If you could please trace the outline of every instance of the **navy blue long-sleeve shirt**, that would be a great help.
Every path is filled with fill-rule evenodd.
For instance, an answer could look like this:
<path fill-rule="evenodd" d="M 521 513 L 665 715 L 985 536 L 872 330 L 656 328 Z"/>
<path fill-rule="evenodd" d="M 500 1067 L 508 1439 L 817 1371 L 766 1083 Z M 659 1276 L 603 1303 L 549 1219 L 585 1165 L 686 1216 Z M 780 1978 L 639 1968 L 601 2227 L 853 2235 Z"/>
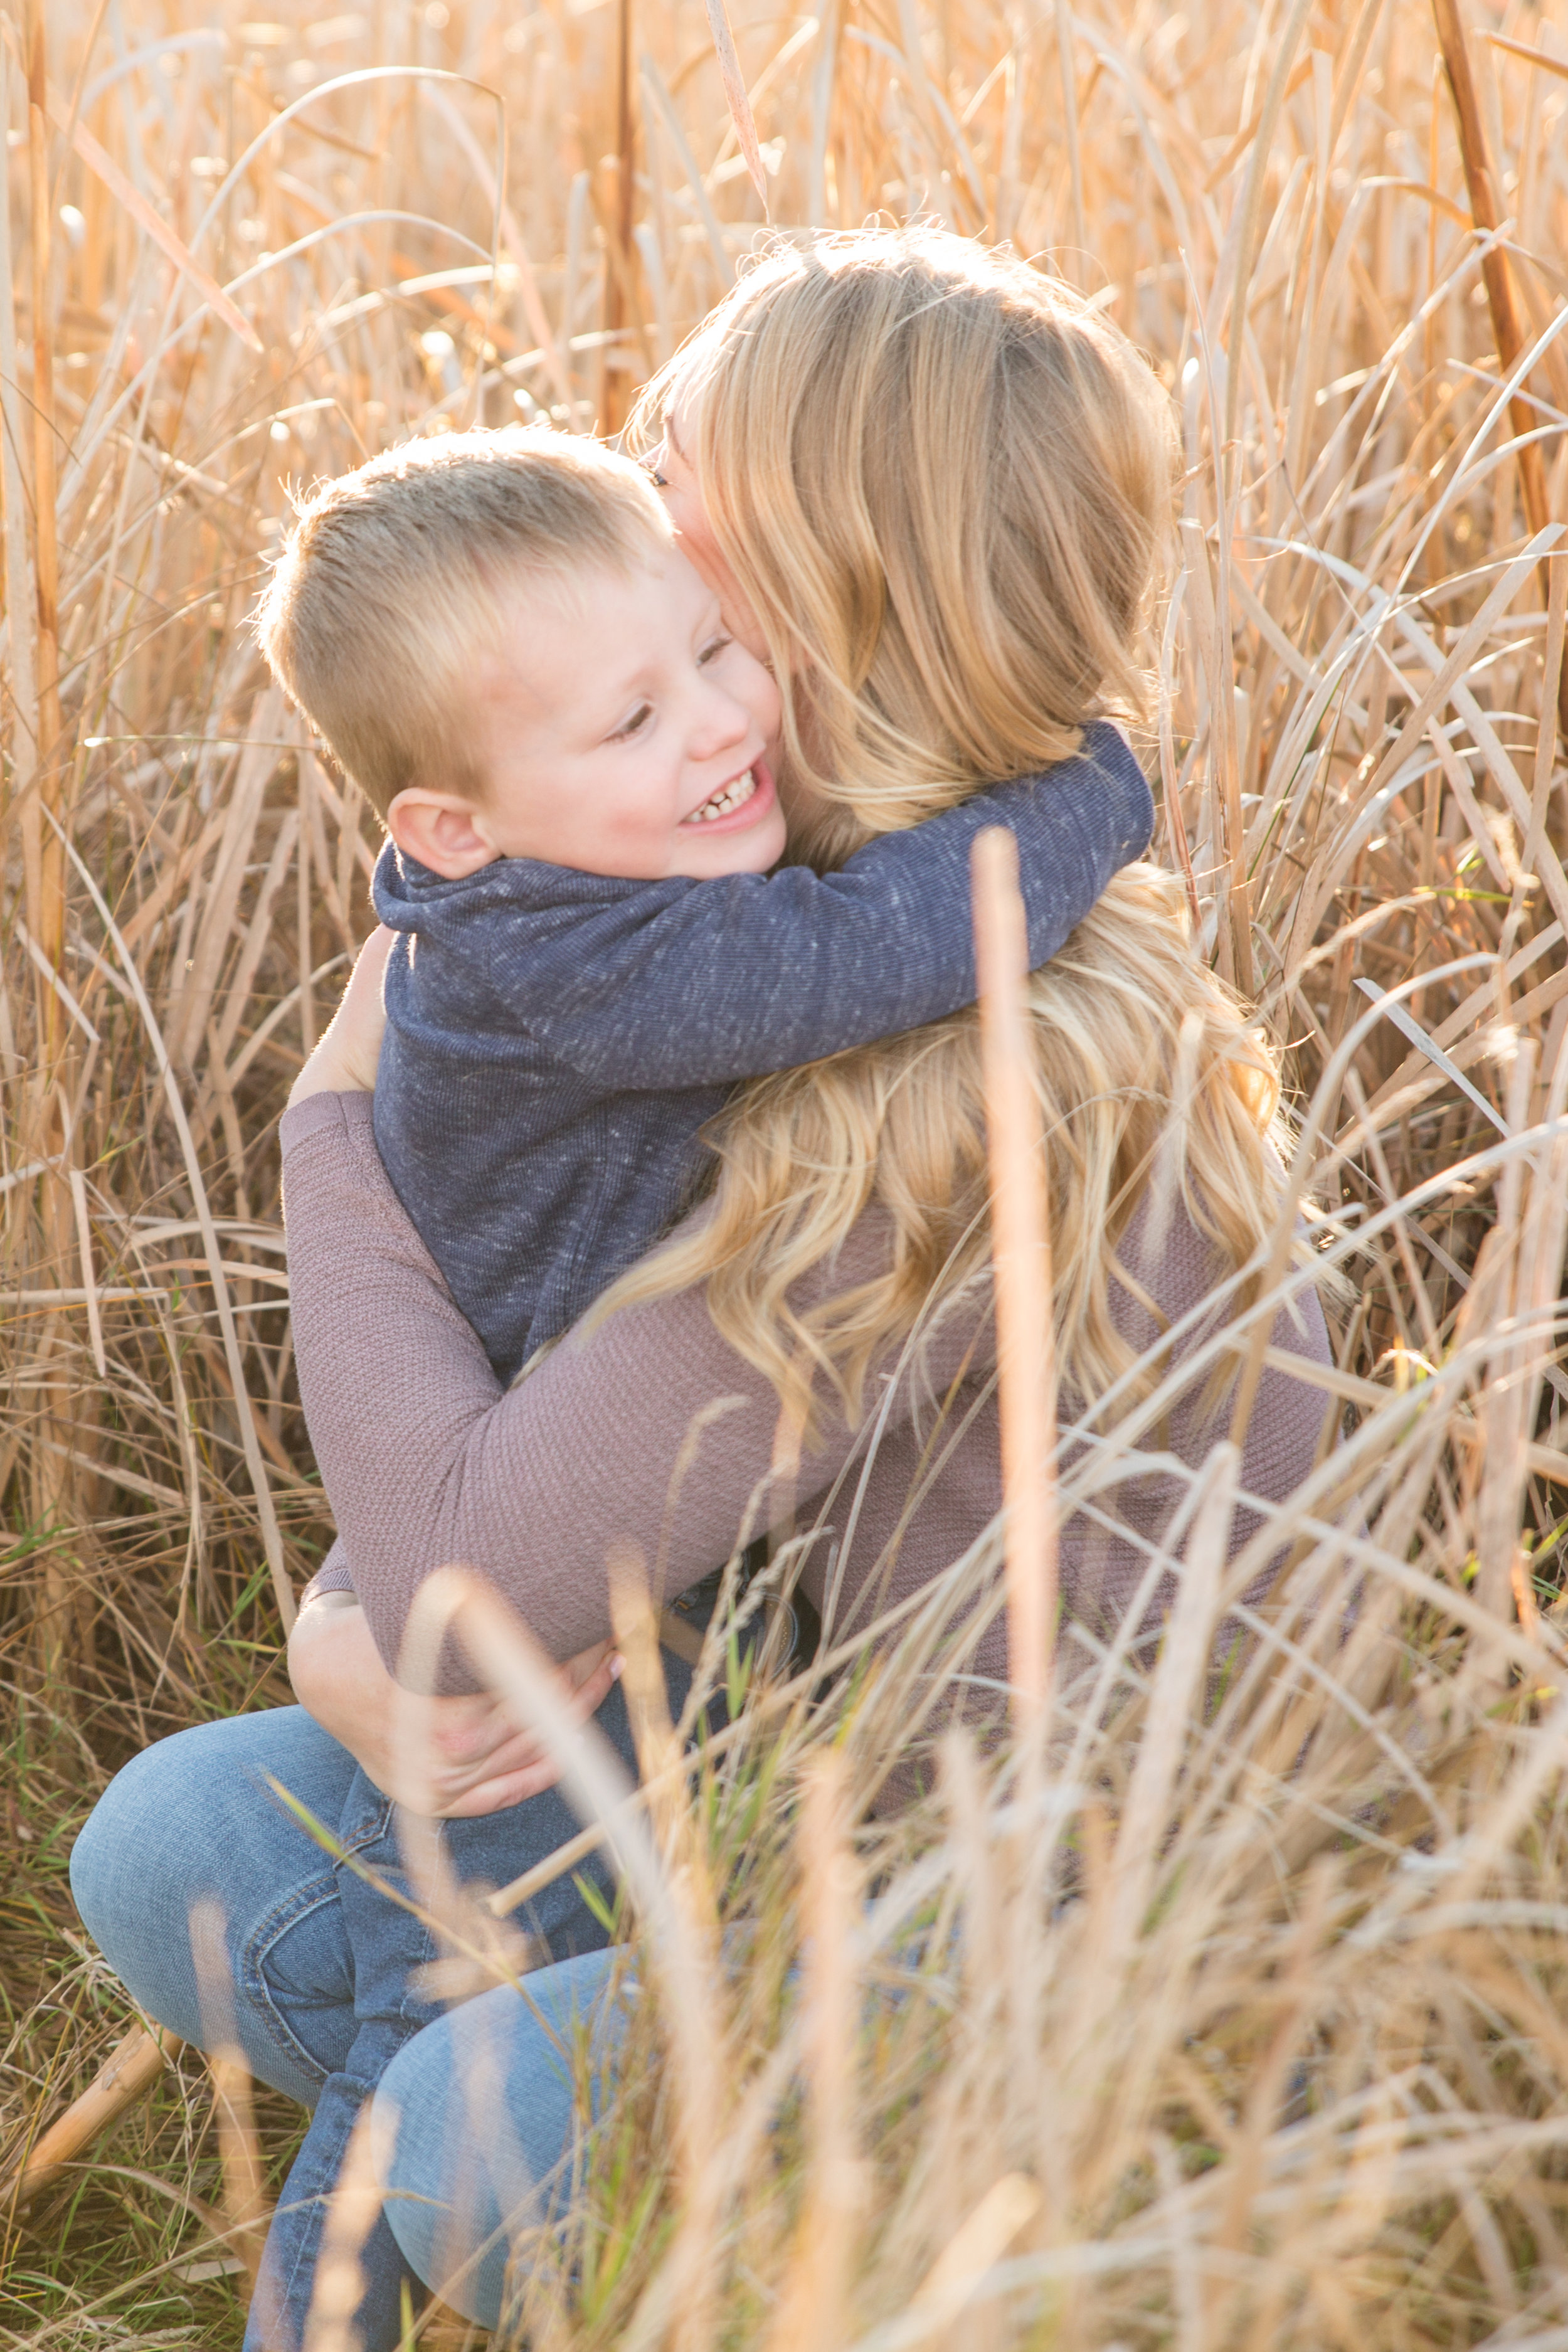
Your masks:
<path fill-rule="evenodd" d="M 1149 786 L 1118 730 L 1100 721 L 1087 729 L 1082 754 L 1035 778 L 989 788 L 914 828 L 877 837 L 828 876 L 800 866 L 710 879 L 622 880 L 512 857 L 449 881 L 385 845 L 373 880 L 377 915 L 398 933 L 385 971 L 386 1025 L 374 1103 L 375 1141 L 394 1187 L 502 1380 L 576 1319 L 596 1296 L 658 1241 L 697 1189 L 706 1155 L 699 1135 L 738 1079 L 801 1064 L 941 1018 L 974 1001 L 969 849 L 984 826 L 1005 823 L 1016 835 L 1033 966 L 1056 954 L 1118 870 L 1147 847 L 1154 815 Z"/>

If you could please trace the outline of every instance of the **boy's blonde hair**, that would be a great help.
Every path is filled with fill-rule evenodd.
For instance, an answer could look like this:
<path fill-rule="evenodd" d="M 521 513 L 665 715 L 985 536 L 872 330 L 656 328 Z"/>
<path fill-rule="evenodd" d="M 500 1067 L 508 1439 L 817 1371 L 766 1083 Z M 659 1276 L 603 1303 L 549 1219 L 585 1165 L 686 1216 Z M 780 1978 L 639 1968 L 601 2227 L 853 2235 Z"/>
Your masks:
<path fill-rule="evenodd" d="M 803 828 L 812 862 L 831 866 L 873 834 L 903 826 L 1075 751 L 1089 718 L 1141 706 L 1141 642 L 1171 510 L 1176 446 L 1168 402 L 1145 362 L 1104 316 L 1020 261 L 940 231 L 833 236 L 777 252 L 741 282 L 649 394 L 640 427 L 648 440 L 671 405 L 712 530 L 778 660 L 793 759 L 821 799 Z M 803 1416 L 819 1373 L 855 1413 L 868 1373 L 924 1315 L 988 1272 L 991 1244 L 977 1019 L 971 1013 L 745 1087 L 711 1131 L 721 1168 L 712 1213 L 622 1278 L 595 1313 L 704 1281 L 716 1326 Z M 1147 865 L 1120 874 L 1058 956 L 1030 979 L 1030 1008 L 1048 1159 L 1058 1361 L 1067 1390 L 1091 1401 L 1128 1369 L 1132 1356 L 1110 1311 L 1119 1285 L 1140 1295 L 1149 1270 L 1121 1265 L 1116 1248 L 1152 1180 L 1164 1213 L 1180 1201 L 1223 1266 L 1243 1265 L 1269 1235 L 1280 1195 L 1278 1055 L 1194 950 L 1181 884 Z M 887 1216 L 890 1257 L 879 1278 L 802 1312 L 797 1287 L 871 1208 Z"/>
<path fill-rule="evenodd" d="M 273 672 L 382 816 L 397 793 L 415 783 L 482 798 L 487 782 L 474 757 L 471 695 L 477 661 L 500 648 L 510 593 L 532 581 L 561 587 L 595 568 L 624 574 L 666 551 L 672 536 L 662 506 L 643 468 L 588 441 L 540 427 L 456 434 L 405 444 L 316 488 L 305 501 L 257 614 L 257 635 Z"/>

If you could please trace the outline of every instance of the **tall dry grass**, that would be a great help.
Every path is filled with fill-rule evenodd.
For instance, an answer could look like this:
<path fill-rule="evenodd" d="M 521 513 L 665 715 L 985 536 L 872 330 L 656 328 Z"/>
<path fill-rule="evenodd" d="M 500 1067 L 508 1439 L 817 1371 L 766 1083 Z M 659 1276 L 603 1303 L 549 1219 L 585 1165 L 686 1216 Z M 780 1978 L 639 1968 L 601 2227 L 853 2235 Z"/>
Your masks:
<path fill-rule="evenodd" d="M 1321 1469 L 1253 1550 L 1289 1535 L 1290 1576 L 1223 1691 L 1202 1675 L 1232 1473 L 1221 1454 L 1195 1480 L 1179 1608 L 1155 1667 L 1064 1635 L 1043 1795 L 1002 1756 L 944 1748 L 934 1797 L 888 1826 L 863 1812 L 917 1689 L 963 1667 L 918 1620 L 882 1671 L 713 1759 L 702 1804 L 661 1817 L 753 1964 L 706 1987 L 729 2089 L 672 2171 L 657 2032 L 584 2206 L 617 2264 L 553 2246 L 523 2299 L 535 2341 L 575 2347 L 660 2341 L 662 2298 L 699 2226 L 714 2344 L 1259 2347 L 1568 2344 L 1568 2059 L 1558 1429 L 1568 1053 L 1564 772 L 1552 722 L 1568 562 L 1526 523 L 1519 435 L 1540 453 L 1535 502 L 1568 518 L 1568 38 L 1531 5 L 1474 8 L 1469 54 L 1502 225 L 1483 236 L 1421 0 L 1250 0 L 1194 12 L 832 0 L 818 16 L 735 13 L 773 220 L 788 229 L 922 212 L 1022 247 L 1095 291 L 1150 352 L 1181 408 L 1189 469 L 1157 664 L 1163 856 L 1186 872 L 1206 949 L 1291 1048 L 1303 1112 L 1300 1173 L 1339 1218 L 1324 1242 L 1352 1276 Z M 762 231 L 702 12 L 683 0 L 377 3 L 356 14 L 36 0 L 0 27 L 8 152 L 0 346 L 5 601 L 4 789 L 5 1639 L 11 1730 L 3 1979 L 18 2149 L 130 2021 L 68 1906 L 63 1855 L 102 1775 L 142 1740 L 234 1705 L 278 1700 L 280 1623 L 330 1531 L 292 1389 L 273 1123 L 367 918 L 373 827 L 267 688 L 243 622 L 300 482 L 409 432 L 544 413 L 570 430 L 614 427 L 637 383 L 721 290 Z M 237 2343 L 207 2088 L 194 2063 L 6 2234 L 5 2326 L 19 2344 Z M 1145 1414 L 1062 1476 L 1064 1510 L 1152 1439 Z M 1502 255 L 1526 350 L 1501 372 L 1486 278 Z M 804 2022 L 786 1961 L 814 1930 Z M 291 2124 L 262 2103 L 274 2169 Z"/>

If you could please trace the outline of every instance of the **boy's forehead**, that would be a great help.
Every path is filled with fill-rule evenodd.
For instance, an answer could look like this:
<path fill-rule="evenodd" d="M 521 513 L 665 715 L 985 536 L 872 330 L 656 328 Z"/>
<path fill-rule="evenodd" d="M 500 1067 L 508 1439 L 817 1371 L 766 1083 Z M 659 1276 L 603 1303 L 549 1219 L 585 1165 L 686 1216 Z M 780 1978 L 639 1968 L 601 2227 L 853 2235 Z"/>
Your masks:
<path fill-rule="evenodd" d="M 530 621 L 554 619 L 583 629 L 592 638 L 602 629 L 613 650 L 621 652 L 628 621 L 650 627 L 677 612 L 682 614 L 710 593 L 672 536 L 669 541 L 633 555 L 624 565 L 596 562 L 545 572 L 522 572 L 501 597 L 503 632 L 510 640 L 517 630 L 526 634 Z"/>
<path fill-rule="evenodd" d="M 619 687 L 635 679 L 657 657 L 667 635 L 677 633 L 710 593 L 674 545 L 625 569 L 594 564 L 557 573 L 522 576 L 502 598 L 498 635 L 478 666 L 476 683 L 488 696 L 531 705 L 542 719 L 579 706 L 584 694 L 613 698 Z"/>

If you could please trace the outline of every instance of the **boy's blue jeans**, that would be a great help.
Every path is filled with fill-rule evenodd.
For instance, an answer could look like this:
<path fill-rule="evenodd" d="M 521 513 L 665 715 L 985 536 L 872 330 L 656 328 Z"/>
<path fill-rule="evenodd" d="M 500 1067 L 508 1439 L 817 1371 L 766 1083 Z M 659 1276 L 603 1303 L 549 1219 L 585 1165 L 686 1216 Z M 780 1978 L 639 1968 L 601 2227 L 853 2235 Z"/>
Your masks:
<path fill-rule="evenodd" d="M 84 1828 L 71 1858 L 72 1888 L 84 1923 L 139 2005 L 199 2047 L 222 2025 L 203 2017 L 190 1944 L 189 1912 L 203 1897 L 221 1906 L 233 1991 L 233 2030 L 255 2075 L 312 2108 L 310 2126 L 278 2203 L 246 2340 L 247 2352 L 299 2352 L 310 2300 L 326 2207 L 359 2109 L 399 2050 L 442 2010 L 412 1990 L 411 1974 L 437 1953 L 422 1925 L 319 1849 L 279 1805 L 265 1782 L 275 1777 L 363 1864 L 407 1892 L 390 1803 L 304 1710 L 293 1706 L 195 1727 L 144 1750 L 115 1778 Z M 553 1789 L 504 1812 L 440 1826 L 448 1863 L 458 1878 L 507 1885 L 574 1836 L 579 1822 Z M 585 1877 L 609 1891 L 603 1865 L 593 1861 L 552 1882 L 516 1920 L 559 1960 L 603 1949 L 608 1937 L 575 1884 Z M 368 2284 L 355 2323 L 363 2352 L 397 2345 L 403 2287 L 424 2298 L 383 2216 L 359 2256 Z M 637 1769 L 623 1691 L 615 1685 L 595 1720 L 633 1773 Z M 673 1712 L 683 1706 L 692 1670 L 668 1651 L 662 1654 Z"/>

